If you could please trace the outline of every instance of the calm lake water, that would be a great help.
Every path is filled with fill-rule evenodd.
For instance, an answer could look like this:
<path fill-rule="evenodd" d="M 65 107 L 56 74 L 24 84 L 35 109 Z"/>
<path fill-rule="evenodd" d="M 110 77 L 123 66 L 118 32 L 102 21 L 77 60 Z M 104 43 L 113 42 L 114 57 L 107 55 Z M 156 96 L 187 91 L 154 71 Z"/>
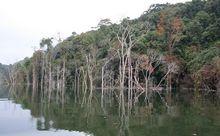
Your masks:
<path fill-rule="evenodd" d="M 82 104 L 81 98 L 70 99 L 71 97 L 66 98 L 65 103 L 60 103 L 55 100 L 49 104 L 47 101 L 41 99 L 36 96 L 32 97 L 28 91 L 17 91 L 8 93 L 8 89 L 2 88 L 0 91 L 0 136 L 220 136 L 220 109 L 219 98 L 212 94 L 196 95 L 196 93 L 188 93 L 192 91 L 185 90 L 180 93 L 171 95 L 168 97 L 164 97 L 170 107 L 168 108 L 155 96 L 150 108 L 141 104 L 137 104 L 133 109 L 129 115 L 119 116 L 118 107 L 114 101 L 108 101 L 104 103 L 104 107 L 101 108 L 99 100 L 99 96 L 97 96 L 90 106 Z"/>

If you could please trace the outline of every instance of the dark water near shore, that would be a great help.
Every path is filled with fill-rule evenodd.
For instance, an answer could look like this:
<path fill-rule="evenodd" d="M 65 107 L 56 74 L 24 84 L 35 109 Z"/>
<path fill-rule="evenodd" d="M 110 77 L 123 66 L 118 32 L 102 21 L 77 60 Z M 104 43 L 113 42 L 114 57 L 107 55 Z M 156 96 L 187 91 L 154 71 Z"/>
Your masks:
<path fill-rule="evenodd" d="M 60 103 L 55 100 L 49 104 L 46 100 L 41 99 L 36 96 L 33 97 L 29 92 L 21 89 L 15 92 L 11 91 L 9 92 L 7 88 L 2 88 L 0 91 L 0 136 L 91 136 L 168 136 L 220 136 L 220 107 L 219 98 L 215 96 L 215 94 L 209 94 L 201 95 L 188 90 L 180 91 L 180 93 L 173 94 L 168 97 L 164 96 L 169 106 L 169 109 L 155 95 L 151 106 L 146 106 L 142 104 L 137 104 L 133 109 L 129 115 L 119 116 L 118 107 L 117 103 L 114 100 L 106 102 L 101 109 L 99 96 L 96 95 L 91 105 L 82 105 L 82 101 L 81 97 L 73 99 L 67 98 L 64 103 Z"/>

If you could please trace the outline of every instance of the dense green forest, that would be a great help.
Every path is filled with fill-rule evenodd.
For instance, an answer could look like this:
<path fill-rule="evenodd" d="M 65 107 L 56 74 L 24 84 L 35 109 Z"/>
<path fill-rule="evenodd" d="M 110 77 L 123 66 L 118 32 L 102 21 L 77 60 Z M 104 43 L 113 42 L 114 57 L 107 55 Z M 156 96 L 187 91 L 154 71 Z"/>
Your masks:
<path fill-rule="evenodd" d="M 160 93 L 163 90 L 171 91 L 177 88 L 193 88 L 207 90 L 219 90 L 220 86 L 220 0 L 192 0 L 192 2 L 173 4 L 157 4 L 153 5 L 138 18 L 134 19 L 124 18 L 120 24 L 114 24 L 108 19 L 103 19 L 93 30 L 79 34 L 74 33 L 64 40 L 52 38 L 43 38 L 39 45 L 40 49 L 35 51 L 32 57 L 28 58 L 9 66 L 9 76 L 5 82 L 6 84 L 15 85 L 24 84 L 31 85 L 34 94 L 41 94 L 50 100 L 54 96 L 63 98 L 67 92 L 72 95 L 82 95 L 84 101 L 92 102 L 94 91 L 99 91 L 103 99 L 104 94 L 108 92 L 107 89 L 114 89 L 113 93 L 122 104 L 125 96 L 129 104 L 133 105 L 143 94 L 147 100 L 152 92 L 156 92 Z M 58 41 L 57 45 L 52 44 L 56 41 Z"/>

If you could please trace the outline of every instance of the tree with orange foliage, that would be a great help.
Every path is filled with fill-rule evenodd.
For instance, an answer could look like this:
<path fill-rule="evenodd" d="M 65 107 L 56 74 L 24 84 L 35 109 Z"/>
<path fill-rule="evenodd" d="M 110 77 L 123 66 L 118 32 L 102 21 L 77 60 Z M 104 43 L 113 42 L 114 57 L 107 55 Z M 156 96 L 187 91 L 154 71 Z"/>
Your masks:
<path fill-rule="evenodd" d="M 159 22 L 157 26 L 157 33 L 159 36 L 166 35 L 167 43 L 168 50 L 167 50 L 169 55 L 165 58 L 165 62 L 169 65 L 166 66 L 168 66 L 175 63 L 175 65 L 177 64 L 174 58 L 176 58 L 173 53 L 176 42 L 180 41 L 180 35 L 182 31 L 183 25 L 182 20 L 178 16 L 173 18 L 171 21 L 169 21 L 165 20 L 165 13 L 161 13 L 160 16 Z M 167 84 L 170 91 L 172 88 L 172 72 L 169 72 L 167 76 Z M 168 69 L 169 71 L 169 66 Z"/>

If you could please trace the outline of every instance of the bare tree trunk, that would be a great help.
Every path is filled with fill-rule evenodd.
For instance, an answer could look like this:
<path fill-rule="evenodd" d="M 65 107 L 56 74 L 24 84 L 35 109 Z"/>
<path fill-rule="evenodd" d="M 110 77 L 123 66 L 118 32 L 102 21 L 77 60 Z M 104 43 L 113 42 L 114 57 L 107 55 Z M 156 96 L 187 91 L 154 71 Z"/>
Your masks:
<path fill-rule="evenodd" d="M 44 62 L 42 62 L 41 75 L 41 92 L 43 95 L 44 82 L 44 67 L 45 63 L 44 65 L 45 61 L 44 54 L 43 55 L 42 61 Z"/>
<path fill-rule="evenodd" d="M 75 69 L 74 80 L 74 92 L 75 102 L 78 100 L 76 99 L 77 97 L 76 98 L 77 94 L 77 65 Z"/>
<path fill-rule="evenodd" d="M 43 88 L 44 92 L 44 96 L 47 96 L 48 94 L 48 54 L 46 54 L 45 63 L 45 71 L 43 76 L 44 80 L 43 79 L 44 83 L 43 86 L 44 90 Z"/>
<path fill-rule="evenodd" d="M 79 102 L 80 100 L 80 72 L 81 71 L 77 70 L 77 76 L 78 74 L 77 79 L 77 95 Z"/>
<path fill-rule="evenodd" d="M 87 85 L 87 74 L 82 67 L 83 81 L 82 80 L 83 91 L 83 98 L 81 106 L 83 106 L 84 103 L 86 103 L 86 99 L 87 89 L 88 88 Z"/>
<path fill-rule="evenodd" d="M 36 71 L 35 64 L 33 64 L 32 75 L 32 100 L 34 98 L 36 91 Z"/>
<path fill-rule="evenodd" d="M 101 90 L 102 88 L 101 93 L 101 107 L 103 107 L 103 103 L 104 95 L 104 65 L 102 68 L 102 81 Z"/>
<path fill-rule="evenodd" d="M 132 68 L 131 59 L 131 52 L 130 47 L 127 52 L 128 62 L 128 111 L 129 115 L 132 107 L 132 98 L 133 84 L 132 86 L 133 82 Z"/>
<path fill-rule="evenodd" d="M 90 90 L 89 99 L 89 103 L 90 105 L 92 100 L 93 94 L 93 80 L 92 69 L 90 65 L 91 62 L 89 61 L 91 61 L 90 58 L 87 58 L 87 64 L 88 62 L 87 67 L 89 80 L 90 86 Z"/>
<path fill-rule="evenodd" d="M 51 99 L 52 89 L 52 66 L 51 62 L 52 64 L 51 60 L 52 62 L 51 57 L 50 55 L 49 60 L 49 86 L 48 90 L 49 94 L 49 98 L 48 101 L 52 100 Z"/>
<path fill-rule="evenodd" d="M 63 71 L 62 76 L 62 101 L 64 101 L 65 91 L 65 84 L 66 80 L 65 82 L 66 78 L 65 76 L 66 70 L 66 60 L 64 56 L 63 61 L 63 68 L 62 73 Z"/>
<path fill-rule="evenodd" d="M 30 82 L 29 71 L 28 69 L 25 70 L 26 80 L 26 86 L 30 86 Z"/>
<path fill-rule="evenodd" d="M 57 66 L 56 75 L 56 95 L 57 103 L 59 98 L 60 87 L 59 80 L 60 70 L 59 66 Z"/>
<path fill-rule="evenodd" d="M 113 54 L 113 58 L 112 56 L 109 60 L 106 61 L 102 67 L 102 68 L 101 72 L 102 71 L 101 76 L 102 80 L 101 78 L 102 81 L 101 86 L 101 94 L 102 92 L 101 97 L 101 105 L 103 108 L 104 94 L 105 83 L 104 78 L 106 77 L 105 72 L 105 68 L 108 63 L 114 58 L 117 53 L 114 55 Z M 106 89 L 110 89 L 111 91 L 112 87 L 110 84 L 110 88 L 106 88 Z M 110 78 L 109 78 L 111 81 L 111 76 L 109 75 Z M 110 83 L 111 85 L 111 82 Z"/>
<path fill-rule="evenodd" d="M 173 74 L 169 73 L 167 78 L 168 86 L 168 90 L 166 91 L 171 92 L 172 90 L 172 75 Z"/>

